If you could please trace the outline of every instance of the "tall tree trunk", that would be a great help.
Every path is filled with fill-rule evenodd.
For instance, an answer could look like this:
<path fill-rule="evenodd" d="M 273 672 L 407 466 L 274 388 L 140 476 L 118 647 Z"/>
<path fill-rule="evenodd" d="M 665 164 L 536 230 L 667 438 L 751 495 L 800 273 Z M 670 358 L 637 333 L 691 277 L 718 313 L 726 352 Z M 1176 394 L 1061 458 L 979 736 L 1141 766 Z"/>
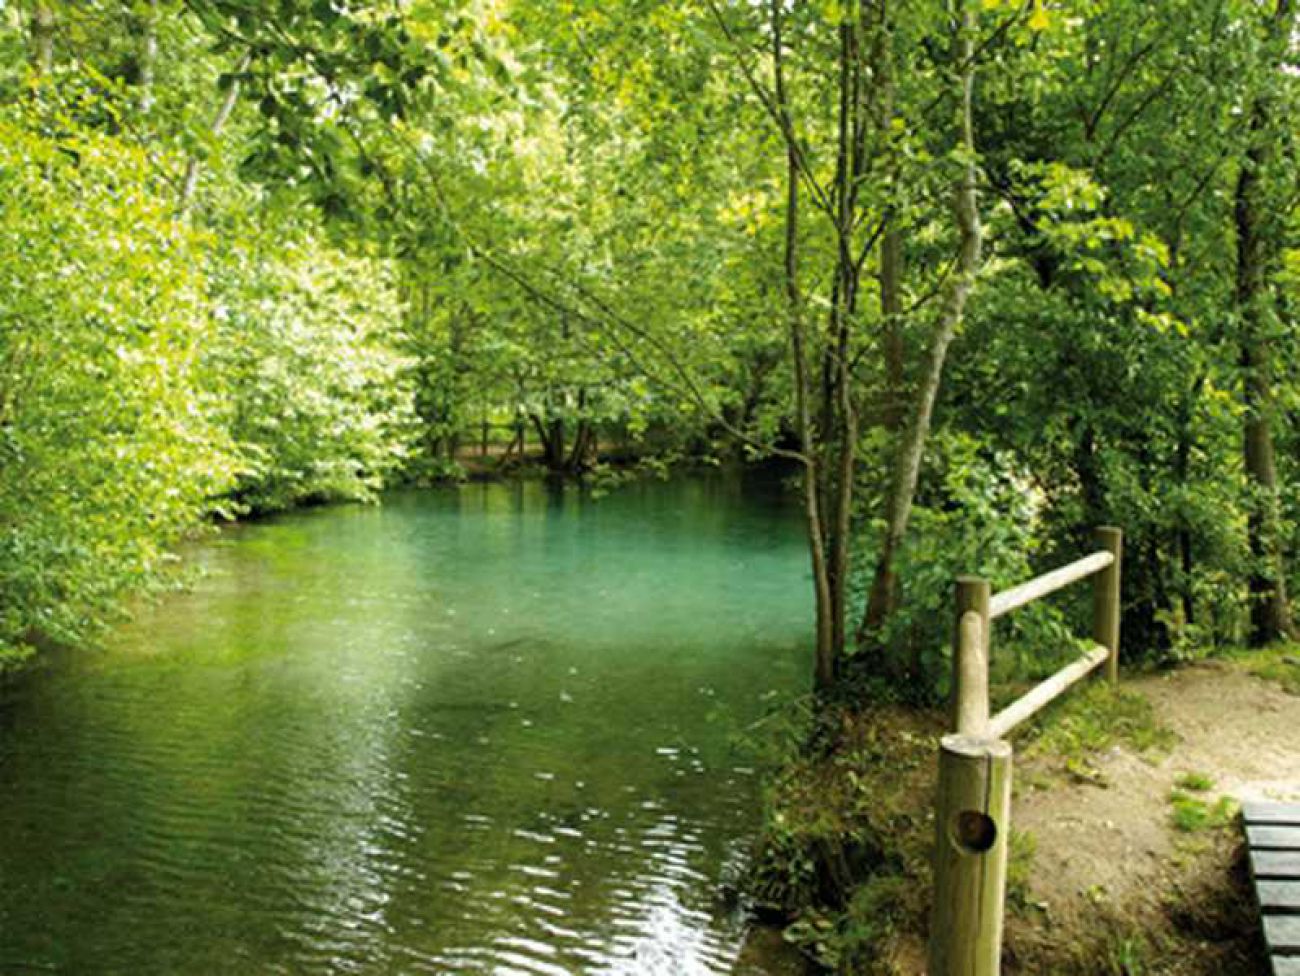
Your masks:
<path fill-rule="evenodd" d="M 587 465 L 588 456 L 591 445 L 592 430 L 591 425 L 585 415 L 588 399 L 586 387 L 579 387 L 577 403 L 579 417 L 572 444 L 567 460 L 563 463 L 566 471 L 576 473 L 582 471 Z"/>
<path fill-rule="evenodd" d="M 449 369 L 445 371 L 441 390 L 440 419 L 445 426 L 445 432 L 442 439 L 445 460 L 449 465 L 455 463 L 459 450 L 461 429 L 460 424 L 461 389 L 458 380 L 461 375 L 464 355 L 465 334 L 467 325 L 472 325 L 473 311 L 467 306 L 462 306 L 460 315 L 453 313 L 449 318 L 446 352 Z"/>
<path fill-rule="evenodd" d="M 36 73 L 42 77 L 47 76 L 53 71 L 54 61 L 54 45 L 55 23 L 52 11 L 46 3 L 38 2 L 34 9 L 31 28 L 32 42 L 32 60 Z"/>
<path fill-rule="evenodd" d="M 928 436 L 947 353 L 974 285 L 980 261 L 983 235 L 979 217 L 972 106 L 975 65 L 975 14 L 969 2 L 965 2 L 957 46 L 957 59 L 962 66 L 959 126 L 966 162 L 956 189 L 955 220 L 961 237 L 958 262 L 933 333 L 913 405 L 911 420 L 896 452 L 886 511 L 886 522 L 873 580 L 857 635 L 861 643 L 873 639 L 895 608 L 897 591 L 896 558 L 910 518 L 924 449 Z"/>
<path fill-rule="evenodd" d="M 833 622 L 834 613 L 825 543 L 826 535 L 820 491 L 821 471 L 817 439 L 811 415 L 807 350 L 799 276 L 799 171 L 798 148 L 791 136 L 792 130 L 785 79 L 782 22 L 782 0 L 771 0 L 770 9 L 772 29 L 776 100 L 786 138 L 786 200 L 784 220 L 783 273 L 792 371 L 795 395 L 796 424 L 803 464 L 802 479 L 805 525 L 810 557 L 815 603 L 815 686 L 823 691 L 834 684 L 838 651 L 833 642 Z"/>
<path fill-rule="evenodd" d="M 587 470 L 590 466 L 594 452 L 594 432 L 590 421 L 583 419 L 578 422 L 578 427 L 566 466 L 569 471 L 579 473 Z"/>
<path fill-rule="evenodd" d="M 566 452 L 565 448 L 566 440 L 565 420 L 557 415 L 548 419 L 533 413 L 532 419 L 542 447 L 544 464 L 551 473 L 560 473 L 565 469 Z"/>
<path fill-rule="evenodd" d="M 1249 641 L 1257 647 L 1293 632 L 1287 591 L 1272 424 L 1274 413 L 1268 275 L 1276 249 L 1276 230 L 1270 224 L 1264 181 L 1273 160 L 1273 108 L 1269 94 L 1260 91 L 1252 102 L 1246 147 L 1235 188 L 1236 268 L 1235 301 L 1240 332 L 1240 361 L 1245 409 L 1243 451 L 1249 494 L 1248 532 L 1252 561 L 1249 583 L 1251 628 Z M 1293 27 L 1292 0 L 1278 0 L 1270 26 L 1270 47 L 1275 53 L 1264 68 L 1264 85 L 1272 85 L 1271 73 L 1281 70 L 1279 60 L 1291 38 Z"/>
<path fill-rule="evenodd" d="M 905 352 L 904 347 L 902 290 L 904 271 L 903 239 L 898 218 L 887 214 L 879 248 L 879 292 L 882 321 L 882 347 L 885 371 L 885 401 L 881 415 L 881 423 L 893 437 L 901 434 L 906 416 L 905 401 Z M 893 43 L 886 0 L 879 3 L 879 20 L 875 34 L 873 61 L 877 82 L 878 109 L 876 123 L 884 151 L 889 154 L 890 177 L 896 184 L 898 177 L 893 150 L 889 145 L 895 114 L 895 93 Z"/>
<path fill-rule="evenodd" d="M 895 218 L 888 218 L 888 225 L 882 234 L 879 261 L 880 293 L 883 333 L 882 339 L 885 370 L 885 402 L 882 414 L 882 422 L 886 430 L 895 435 L 901 433 L 906 415 L 905 402 L 906 398 L 904 362 L 902 283 L 904 270 L 902 244 L 902 237 Z"/>
<path fill-rule="evenodd" d="M 515 419 L 512 439 L 498 460 L 497 469 L 503 469 L 508 466 L 517 452 L 522 459 L 525 448 L 525 440 L 526 427 L 524 419 L 517 415 Z"/>
<path fill-rule="evenodd" d="M 554 417 L 547 425 L 547 436 L 545 446 L 545 459 L 548 469 L 555 473 L 562 470 L 564 465 L 566 437 L 565 422 L 562 417 Z"/>
<path fill-rule="evenodd" d="M 1079 485 L 1083 516 L 1082 521 L 1084 525 L 1096 525 L 1105 521 L 1106 497 L 1101 466 L 1099 462 L 1095 430 L 1091 421 L 1085 418 L 1078 420 L 1073 441 L 1073 472 Z"/>
<path fill-rule="evenodd" d="M 1193 405 L 1201 394 L 1204 380 L 1203 376 L 1196 379 L 1182 399 L 1178 414 L 1178 437 L 1175 459 L 1175 474 L 1179 484 L 1186 485 L 1191 477 L 1191 458 L 1195 443 L 1195 433 L 1193 423 Z M 1196 618 L 1194 592 L 1192 582 L 1194 567 L 1193 534 L 1191 524 L 1184 518 L 1178 527 L 1176 534 L 1180 571 L 1180 599 L 1184 625 L 1193 625 Z"/>
<path fill-rule="evenodd" d="M 852 512 L 858 428 L 856 405 L 853 399 L 850 340 L 860 273 L 853 251 L 854 224 L 857 212 L 856 202 L 864 156 L 865 129 L 860 56 L 859 17 L 846 15 L 840 25 L 839 113 L 834 216 L 837 248 L 830 312 L 830 333 L 826 347 L 826 379 L 823 463 L 830 478 L 828 511 L 831 519 L 826 546 L 832 606 L 831 639 L 837 664 L 847 644 L 847 613 L 846 600 L 852 537 Z"/>

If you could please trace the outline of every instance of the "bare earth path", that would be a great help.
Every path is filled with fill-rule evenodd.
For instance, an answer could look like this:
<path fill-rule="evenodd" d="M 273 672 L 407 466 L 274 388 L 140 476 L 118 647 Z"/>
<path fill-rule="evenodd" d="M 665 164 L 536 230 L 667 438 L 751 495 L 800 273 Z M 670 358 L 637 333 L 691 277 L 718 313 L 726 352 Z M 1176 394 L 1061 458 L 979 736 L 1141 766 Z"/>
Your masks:
<path fill-rule="evenodd" d="M 1141 757 L 1119 746 L 1095 758 L 1096 782 L 1063 782 L 1057 777 L 1045 788 L 1036 788 L 1032 762 L 1023 772 L 1012 815 L 1015 827 L 1032 835 L 1035 851 L 1028 879 L 1027 909 L 1009 923 L 1008 945 L 1018 972 L 1170 973 L 1245 974 L 1260 971 L 1250 921 L 1252 912 L 1240 862 L 1238 827 L 1185 833 L 1172 828 L 1170 795 L 1181 775 L 1194 774 L 1212 781 L 1207 804 L 1220 797 L 1300 801 L 1300 698 L 1231 664 L 1208 662 L 1161 676 L 1130 680 L 1125 686 L 1143 693 L 1178 740 L 1166 754 Z"/>

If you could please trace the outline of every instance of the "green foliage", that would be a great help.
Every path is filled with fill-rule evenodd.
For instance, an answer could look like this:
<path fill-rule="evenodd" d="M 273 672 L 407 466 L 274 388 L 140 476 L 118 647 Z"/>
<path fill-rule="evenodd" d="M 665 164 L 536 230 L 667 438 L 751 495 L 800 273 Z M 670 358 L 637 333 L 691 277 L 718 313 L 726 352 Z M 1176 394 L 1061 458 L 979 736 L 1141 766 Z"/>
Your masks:
<path fill-rule="evenodd" d="M 310 232 L 288 225 L 273 224 L 225 247 L 215 259 L 212 273 L 215 328 L 204 359 L 222 386 L 220 413 L 241 453 L 242 466 L 233 497 L 254 511 L 274 510 L 308 502 L 370 499 L 404 460 L 414 421 L 408 361 L 397 352 L 401 307 L 384 263 L 341 253 Z"/>
<path fill-rule="evenodd" d="M 1009 841 L 1006 888 L 1007 905 L 1014 911 L 1025 912 L 1035 906 L 1030 893 L 1029 882 L 1032 874 L 1037 847 L 1037 840 L 1030 832 L 1018 830 L 1013 827 Z"/>
<path fill-rule="evenodd" d="M 38 88 L 0 112 L 0 237 L 6 257 L 0 268 L 0 364 L 4 377 L 0 422 L 0 669 L 27 656 L 34 642 L 88 642 L 127 596 L 164 581 L 175 562 L 173 545 L 217 515 L 270 509 L 313 500 L 368 499 L 403 462 L 413 414 L 399 322 L 403 313 L 387 263 L 331 244 L 312 214 L 294 216 L 220 174 L 212 183 L 213 228 L 186 221 L 169 171 L 183 171 L 183 161 L 111 130 L 133 110 L 126 86 L 89 67 Z M 261 219 L 250 225 L 241 211 L 258 202 Z"/>
<path fill-rule="evenodd" d="M 28 119 L 9 113 L 0 124 L 0 251 L 6 256 L 0 276 L 0 367 L 4 373 L 0 479 L 0 608 L 0 655 L 11 657 L 35 636 L 61 641 L 83 640 L 123 593 L 148 583 L 167 562 L 167 547 L 196 524 L 212 499 L 229 486 L 235 445 L 204 409 L 208 390 L 200 354 L 206 327 L 207 296 L 196 237 L 175 223 L 169 202 L 160 196 L 143 152 L 96 133 L 72 128 L 51 139 L 34 131 Z"/>
<path fill-rule="evenodd" d="M 1214 782 L 1212 778 L 1203 773 L 1193 771 L 1180 774 L 1175 780 L 1175 788 L 1187 792 L 1204 793 L 1214 788 Z"/>
<path fill-rule="evenodd" d="M 685 5 L 418 0 L 391 6 L 287 0 L 263 11 L 242 0 L 47 1 L 56 29 L 45 52 L 25 5 L 1 7 L 0 99 L 46 104 L 49 135 L 71 124 L 144 152 L 161 198 L 193 185 L 184 205 L 200 238 L 211 290 L 229 312 L 204 360 L 239 375 L 213 383 L 244 447 L 236 491 L 254 508 L 368 494 L 393 464 L 406 407 L 373 394 L 412 386 L 416 419 L 406 473 L 419 481 L 464 475 L 463 444 L 484 419 L 513 434 L 511 466 L 537 459 L 554 474 L 588 474 L 618 455 L 809 454 L 819 502 L 832 504 L 841 432 L 856 431 L 852 525 L 822 518 L 823 543 L 851 553 L 848 634 L 896 507 L 886 505 L 950 290 L 958 233 L 948 206 L 954 176 L 974 165 L 986 256 L 942 367 L 935 411 L 916 435 L 924 453 L 898 551 L 898 611 L 871 632 L 857 665 L 919 700 L 942 695 L 949 577 L 979 571 L 1003 586 L 1081 553 L 1096 523 L 1120 523 L 1128 533 L 1123 628 L 1134 659 L 1177 661 L 1241 641 L 1267 581 L 1282 577 L 1297 545 L 1296 383 L 1280 365 L 1296 355 L 1300 224 L 1289 159 L 1300 86 L 1282 64 L 1287 10 L 1256 4 L 970 4 L 977 51 L 972 153 L 952 116 L 958 67 L 950 7 L 940 4 Z M 1006 678 L 1046 671 L 1082 621 L 1076 602 L 1019 613 L 996 643 Z M 1244 424 L 1263 415 L 1274 443 L 1278 483 L 1269 485 L 1242 450 Z M 321 374 L 331 393 L 309 397 L 287 371 Z M 871 83 L 862 98 L 836 99 L 834 78 Z M 1259 274 L 1240 266 L 1241 237 L 1259 243 Z M 253 299 L 276 309 L 266 330 L 229 327 L 258 318 Z M 852 133 L 840 131 L 841 108 L 868 105 Z M 857 175 L 837 202 L 844 151 Z M 887 296 L 886 245 L 901 257 Z M 326 323 L 363 302 L 338 334 Z M 795 406 L 799 388 L 809 391 L 807 426 Z M 808 354 L 796 372 L 792 324 Z M 774 112 L 779 54 L 785 106 Z M 304 303 L 304 287 L 334 298 Z"/>
<path fill-rule="evenodd" d="M 1119 976 L 1141 976 L 1150 971 L 1149 961 L 1154 953 L 1141 934 L 1125 934 L 1107 944 L 1105 964 L 1107 973 L 1113 973 Z"/>
<path fill-rule="evenodd" d="M 27 4 L 0 5 L 0 493 L 0 666 L 40 639 L 85 640 L 128 592 L 152 585 L 169 563 L 169 547 L 210 517 L 324 500 L 372 498 L 388 479 L 462 477 L 462 442 L 485 418 L 505 428 L 553 473 L 590 475 L 597 494 L 626 479 L 601 453 L 613 441 L 652 471 L 684 456 L 800 454 L 824 517 L 809 539 L 851 550 L 849 607 L 862 606 L 888 524 L 899 448 L 914 433 L 924 451 L 896 561 L 899 603 L 846 670 L 900 700 L 932 705 L 946 694 L 953 576 L 978 572 L 1000 589 L 1085 553 L 1099 522 L 1125 528 L 1123 660 L 1177 662 L 1243 641 L 1263 581 L 1300 583 L 1300 382 L 1286 366 L 1300 356 L 1300 201 L 1293 189 L 1300 82 L 1282 63 L 1296 27 L 1285 4 L 979 2 L 973 145 L 964 145 L 952 114 L 960 70 L 951 4 L 612 4 L 604 0 L 322 2 L 47 0 L 56 30 L 39 38 Z M 928 837 L 915 800 L 928 789 L 934 716 L 884 708 L 862 718 L 828 709 L 773 780 L 753 884 L 762 902 L 794 921 L 790 937 L 842 971 L 869 971 L 921 913 Z M 1095 683 L 1050 711 L 1029 750 L 1057 758 L 1074 778 L 1101 780 L 1090 758 L 1119 741 L 1146 752 L 1170 743 L 1144 698 Z M 1074 590 L 997 625 L 992 664 L 999 699 L 1059 665 L 1087 626 L 1086 590 Z M 934 340 L 954 279 L 953 179 L 974 166 L 986 254 L 946 361 Z M 1184 777 L 1171 816 L 1189 830 L 1216 824 L 1226 815 Z M 1149 943 L 1125 929 L 1103 953 L 1111 972 L 1145 967 Z M 1247 422 L 1261 419 L 1277 448 L 1275 485 L 1241 444 Z M 1299 689 L 1293 647 L 1251 657 L 1256 673 Z M 914 428 L 916 393 L 937 360 L 935 412 Z M 887 312 L 886 241 L 899 245 L 894 313 Z M 831 507 L 852 490 L 852 524 L 828 526 Z M 828 477 L 852 448 L 858 459 L 843 487 Z"/>
<path fill-rule="evenodd" d="M 916 798 L 930 795 L 934 768 L 933 737 L 942 720 L 936 715 L 892 706 L 875 708 L 861 714 L 837 711 L 816 720 L 815 750 L 788 749 L 807 735 L 808 712 L 791 712 L 774 734 L 787 736 L 787 757 L 765 792 L 765 816 L 748 887 L 764 910 L 790 921 L 785 935 L 810 955 L 840 973 L 884 972 L 895 939 L 918 928 L 926 911 L 932 827 Z"/>
<path fill-rule="evenodd" d="M 1010 454 L 990 452 L 977 437 L 946 430 L 934 436 L 930 458 L 931 473 L 918 500 L 909 536 L 898 563 L 904 583 L 900 608 L 890 619 L 882 636 L 894 663 L 888 671 L 909 676 L 908 695 L 933 702 L 945 698 L 950 671 L 952 581 L 961 574 L 975 574 L 989 579 L 994 589 L 1004 589 L 1033 577 L 1044 540 L 1038 522 L 1041 500 Z M 1057 603 L 1038 603 L 1019 612 L 995 631 L 992 667 L 995 679 L 1042 676 L 1058 667 L 1075 643 L 1070 634 L 1070 618 Z M 860 600 L 869 566 L 859 568 L 856 591 Z"/>

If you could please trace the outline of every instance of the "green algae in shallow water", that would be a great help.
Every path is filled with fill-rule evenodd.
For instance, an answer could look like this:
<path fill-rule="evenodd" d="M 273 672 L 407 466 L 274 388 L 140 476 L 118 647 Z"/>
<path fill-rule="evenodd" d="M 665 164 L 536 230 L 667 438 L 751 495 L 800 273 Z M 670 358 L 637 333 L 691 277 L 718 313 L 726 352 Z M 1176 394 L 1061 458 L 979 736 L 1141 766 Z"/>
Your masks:
<path fill-rule="evenodd" d="M 808 584 L 798 518 L 774 480 L 715 475 L 629 486 L 599 501 L 534 482 L 393 495 L 382 508 L 332 508 L 239 527 L 197 552 L 208 574 L 194 592 L 170 598 L 118 634 L 110 653 L 78 656 L 13 687 L 0 709 L 0 972 L 26 966 L 72 974 L 433 973 L 506 972 L 712 973 L 788 971 L 777 953 L 743 949 L 744 921 L 718 901 L 717 884 L 744 857 L 756 819 L 756 785 L 729 744 L 735 729 L 762 713 L 767 692 L 796 693 L 807 683 Z"/>

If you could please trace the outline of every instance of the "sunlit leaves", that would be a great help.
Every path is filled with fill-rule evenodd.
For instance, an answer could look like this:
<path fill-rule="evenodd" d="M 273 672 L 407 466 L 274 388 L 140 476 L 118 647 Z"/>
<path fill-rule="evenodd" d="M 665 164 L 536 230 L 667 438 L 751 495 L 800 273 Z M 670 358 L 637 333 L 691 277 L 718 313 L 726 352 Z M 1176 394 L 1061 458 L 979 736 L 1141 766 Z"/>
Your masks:
<path fill-rule="evenodd" d="M 198 354 L 204 335 L 206 297 L 197 241 L 172 219 L 172 204 L 147 177 L 142 153 L 90 132 L 66 133 L 58 141 L 42 138 L 11 118 L 0 121 L 0 187 L 7 204 L 0 212 L 0 249 L 7 256 L 0 273 L 0 362 L 4 389 L 0 420 L 0 574 L 0 649 L 37 634 L 63 640 L 81 640 L 121 593 L 150 582 L 162 565 L 166 548 L 201 515 L 210 499 L 227 487 L 234 465 L 234 446 L 206 412 L 207 386 Z"/>
<path fill-rule="evenodd" d="M 0 505 L 0 668 L 30 640 L 87 641 L 127 595 L 164 579 L 171 547 L 212 515 L 282 507 L 310 499 L 368 498 L 404 460 L 412 414 L 406 362 L 395 350 L 402 313 L 387 264 L 372 257 L 345 254 L 327 239 L 313 210 L 280 206 L 262 189 L 238 184 L 217 139 L 179 141 L 204 157 L 208 176 L 201 216 L 216 228 L 181 219 L 174 177 L 186 163 L 130 127 L 133 100 L 124 86 L 90 68 L 65 72 L 24 105 L 0 113 L 0 246 Z M 158 124 L 178 124 L 159 108 Z"/>
<path fill-rule="evenodd" d="M 341 254 L 306 227 L 288 223 L 252 228 L 211 259 L 211 282 L 217 311 L 203 359 L 221 394 L 217 415 L 237 446 L 243 464 L 234 492 L 241 503 L 256 510 L 275 510 L 306 501 L 370 499 L 404 460 L 414 418 L 409 378 L 410 363 L 399 354 L 401 310 L 385 263 Z"/>

